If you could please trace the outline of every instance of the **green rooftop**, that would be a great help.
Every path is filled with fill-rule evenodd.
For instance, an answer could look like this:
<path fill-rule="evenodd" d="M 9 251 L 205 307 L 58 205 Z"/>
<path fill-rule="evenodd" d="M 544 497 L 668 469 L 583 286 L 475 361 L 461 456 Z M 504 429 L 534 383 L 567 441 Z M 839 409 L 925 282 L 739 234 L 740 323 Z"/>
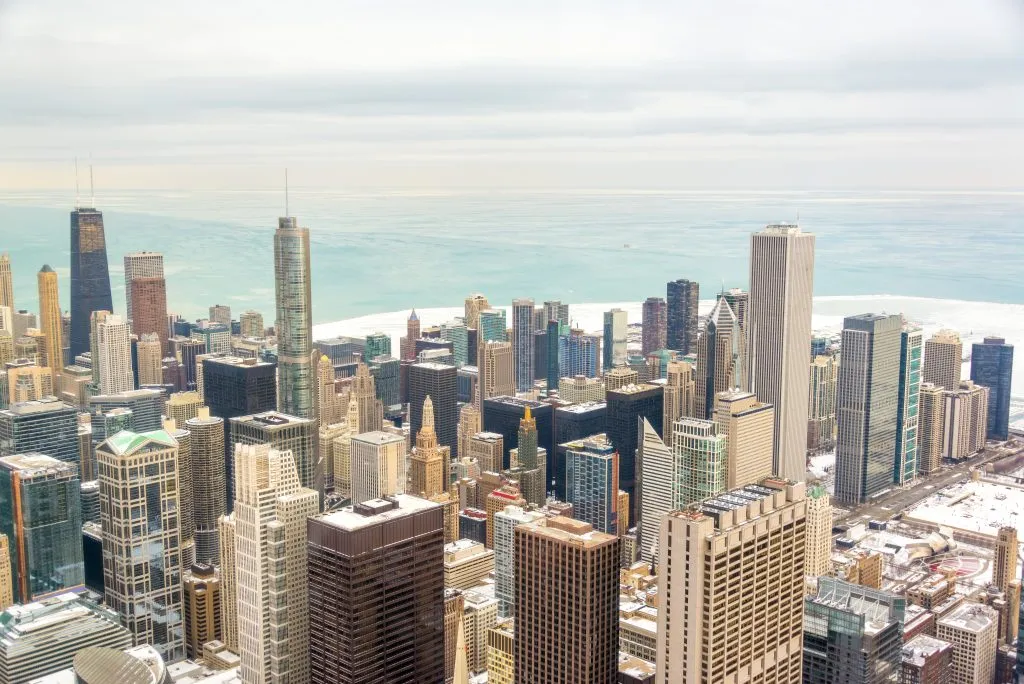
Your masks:
<path fill-rule="evenodd" d="M 133 453 L 147 444 L 154 443 L 169 447 L 178 447 L 178 442 L 164 430 L 162 429 L 143 433 L 137 433 L 126 430 L 121 431 L 109 438 L 104 443 L 110 450 L 119 455 L 125 455 Z"/>

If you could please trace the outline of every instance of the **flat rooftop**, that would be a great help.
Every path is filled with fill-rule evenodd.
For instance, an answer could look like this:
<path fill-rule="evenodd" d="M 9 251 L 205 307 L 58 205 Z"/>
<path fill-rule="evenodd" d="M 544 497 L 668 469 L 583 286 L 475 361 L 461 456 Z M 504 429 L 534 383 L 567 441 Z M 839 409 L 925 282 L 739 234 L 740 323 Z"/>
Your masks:
<path fill-rule="evenodd" d="M 601 410 L 605 410 L 607 406 L 607 402 L 601 401 L 599 402 L 585 402 L 558 407 L 556 410 L 560 412 L 564 412 L 578 414 Z"/>
<path fill-rule="evenodd" d="M 57 459 L 37 452 L 22 453 L 0 458 L 0 467 L 13 471 L 18 471 L 22 478 L 30 478 L 40 476 L 66 474 L 77 474 L 77 469 L 75 465 Z"/>
<path fill-rule="evenodd" d="M 312 419 L 303 418 L 273 411 L 268 411 L 262 413 L 246 415 L 231 419 L 232 422 L 247 423 L 257 424 L 268 427 L 283 427 L 288 425 L 301 424 L 306 424 L 314 422 Z"/>
<path fill-rule="evenodd" d="M 954 485 L 938 491 L 905 513 L 904 520 L 911 524 L 916 521 L 932 524 L 944 528 L 995 538 L 1000 527 L 1007 526 L 1016 527 L 1019 535 L 1024 537 L 1024 489 L 1017 486 L 980 480 Z"/>
<path fill-rule="evenodd" d="M 616 541 L 616 536 L 594 530 L 590 524 L 562 516 L 556 516 L 542 521 L 520 525 L 525 530 L 530 530 L 535 534 L 562 542 L 581 545 L 586 548 L 595 547 Z"/>
<path fill-rule="evenodd" d="M 981 632 L 989 628 L 993 623 L 998 621 L 998 615 L 995 610 L 985 605 L 973 603 L 965 603 L 937 620 L 937 625 L 942 625 L 970 632 Z"/>
<path fill-rule="evenodd" d="M 352 437 L 353 442 L 357 441 L 362 443 L 374 445 L 381 445 L 391 443 L 400 442 L 404 444 L 405 440 L 404 436 L 393 433 L 378 431 L 369 432 L 358 434 Z"/>
<path fill-rule="evenodd" d="M 919 634 L 904 644 L 902 652 L 902 661 L 918 667 L 923 667 L 927 659 L 933 657 L 938 653 L 945 650 L 952 650 L 953 646 L 947 642 L 925 634 Z"/>
<path fill-rule="evenodd" d="M 366 501 L 360 504 L 366 510 L 379 509 L 376 513 L 367 516 L 356 511 L 354 506 L 348 506 L 332 512 L 320 514 L 311 518 L 324 524 L 348 531 L 354 531 L 411 515 L 423 511 L 440 507 L 440 505 L 418 497 L 402 494 L 391 497 L 399 505 L 395 508 L 391 501 L 383 499 L 374 499 Z"/>

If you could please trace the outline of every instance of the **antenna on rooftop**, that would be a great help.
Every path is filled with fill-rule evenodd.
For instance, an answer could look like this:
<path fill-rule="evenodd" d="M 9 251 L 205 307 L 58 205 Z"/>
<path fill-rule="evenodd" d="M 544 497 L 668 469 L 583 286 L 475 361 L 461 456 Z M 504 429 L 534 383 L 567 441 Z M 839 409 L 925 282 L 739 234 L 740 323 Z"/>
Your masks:
<path fill-rule="evenodd" d="M 95 208 L 96 204 L 95 203 L 94 184 L 93 179 L 93 166 L 91 162 L 91 153 L 90 156 L 90 163 L 89 167 L 90 171 L 90 188 L 91 204 L 91 208 Z"/>
<path fill-rule="evenodd" d="M 79 179 L 78 160 L 76 155 L 74 160 L 75 168 L 75 208 L 77 211 L 80 207 L 80 196 Z"/>
<path fill-rule="evenodd" d="M 285 191 L 285 197 L 286 209 L 285 216 L 288 217 L 290 216 L 289 211 L 289 198 L 288 175 L 288 170 L 286 167 L 284 171 Z"/>

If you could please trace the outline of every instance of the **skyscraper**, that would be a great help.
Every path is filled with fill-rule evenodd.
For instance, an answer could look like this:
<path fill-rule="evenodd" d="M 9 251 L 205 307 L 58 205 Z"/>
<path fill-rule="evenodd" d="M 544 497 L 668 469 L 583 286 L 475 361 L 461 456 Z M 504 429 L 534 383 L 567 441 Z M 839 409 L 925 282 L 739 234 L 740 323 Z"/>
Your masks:
<path fill-rule="evenodd" d="M 111 314 L 96 322 L 95 329 L 95 340 L 97 355 L 93 357 L 94 366 L 98 369 L 98 383 L 100 395 L 112 395 L 135 390 L 131 356 L 131 343 L 129 327 L 120 316 Z"/>
<path fill-rule="evenodd" d="M 235 552 L 238 634 L 238 645 L 241 662 L 239 674 L 242 682 L 310 682 L 310 636 L 307 585 L 307 518 L 318 511 L 318 492 L 302 486 L 291 451 L 280 451 L 267 444 L 239 445 L 236 453 Z"/>
<path fill-rule="evenodd" d="M 164 278 L 164 270 L 163 255 L 156 252 L 137 252 L 124 255 L 125 294 L 126 300 L 126 319 L 134 325 L 134 307 L 132 285 L 133 280 L 137 278 Z M 166 332 L 167 326 L 165 321 L 164 328 Z"/>
<path fill-rule="evenodd" d="M 838 353 L 816 356 L 810 364 L 810 378 L 808 398 L 808 434 L 807 447 L 810 452 L 834 447 L 836 430 L 836 410 L 837 388 L 840 358 Z"/>
<path fill-rule="evenodd" d="M 416 358 L 415 342 L 420 338 L 421 328 L 420 320 L 415 310 L 413 308 L 407 321 L 407 335 L 402 339 L 401 356 L 402 360 L 411 360 Z"/>
<path fill-rule="evenodd" d="M 428 499 L 447 490 L 449 478 L 445 456 L 438 446 L 434 423 L 433 407 L 429 395 L 424 402 L 422 417 L 422 427 L 416 435 L 416 447 L 410 458 L 410 493 Z"/>
<path fill-rule="evenodd" d="M 901 485 L 908 483 L 915 478 L 918 470 L 918 433 L 920 392 L 922 368 L 922 350 L 923 336 L 919 327 L 904 324 L 901 333 L 896 442 L 894 472 L 894 484 Z"/>
<path fill-rule="evenodd" d="M 1005 593 L 1010 582 L 1018 578 L 1017 570 L 1019 550 L 1017 528 L 1013 526 L 1005 526 L 998 529 L 995 550 L 995 556 L 993 566 L 993 582 L 1001 591 Z"/>
<path fill-rule="evenodd" d="M 546 347 L 546 367 L 544 373 L 547 385 L 548 395 L 551 396 L 553 391 L 557 389 L 561 375 L 561 367 L 559 361 L 561 341 L 560 326 L 557 320 L 547 321 L 544 339 L 544 343 Z"/>
<path fill-rule="evenodd" d="M 989 388 L 977 385 L 968 380 L 961 382 L 957 390 L 947 390 L 943 392 L 943 420 L 942 458 L 957 460 L 970 457 L 984 448 L 987 419 Z"/>
<path fill-rule="evenodd" d="M 805 497 L 804 484 L 771 479 L 756 485 L 749 485 L 664 517 L 660 531 L 658 572 L 657 681 L 661 684 L 688 684 L 739 680 L 743 673 L 758 672 L 758 681 L 790 684 L 801 681 L 803 618 Z"/>
<path fill-rule="evenodd" d="M 160 341 L 156 334 L 145 334 L 135 345 L 136 349 L 139 386 L 154 385 L 159 385 L 163 383 L 163 367 L 162 363 L 163 355 Z"/>
<path fill-rule="evenodd" d="M 236 482 L 237 483 L 238 445 L 254 445 L 267 444 L 280 451 L 289 451 L 298 473 L 301 486 L 322 493 L 324 479 L 323 464 L 317 461 L 316 448 L 318 437 L 318 429 L 315 420 L 295 417 L 272 411 L 232 418 L 229 423 L 230 447 Z M 234 492 L 235 499 L 239 499 L 239 492 Z"/>
<path fill-rule="evenodd" d="M 14 604 L 14 583 L 11 560 L 11 548 L 8 534 L 0 533 L 0 612 L 8 610 L 6 609 Z"/>
<path fill-rule="evenodd" d="M 308 525 L 310 680 L 322 684 L 363 684 L 367 682 L 410 683 L 439 683 L 445 681 L 443 544 L 444 540 L 442 507 L 417 497 L 400 495 L 388 499 L 373 500 L 311 518 Z"/>
<path fill-rule="evenodd" d="M 49 265 L 44 265 L 37 275 L 40 310 L 40 321 L 45 344 L 44 366 L 50 368 L 54 374 L 59 374 L 65 365 L 62 331 L 62 314 L 59 302 L 59 292 L 57 275 Z"/>
<path fill-rule="evenodd" d="M 699 282 L 680 279 L 667 283 L 667 347 L 677 351 L 684 355 L 692 353 L 696 351 L 698 328 Z"/>
<path fill-rule="evenodd" d="M 718 299 L 725 299 L 736 317 L 745 340 L 746 336 L 749 306 L 749 293 L 739 288 L 734 288 L 718 293 Z M 745 357 L 742 362 L 745 364 L 747 360 Z"/>
<path fill-rule="evenodd" d="M 842 336 L 843 359 L 840 366 L 837 390 L 837 439 L 835 492 L 838 500 L 851 505 L 865 502 L 891 487 L 896 450 L 897 416 L 899 397 L 900 355 L 902 320 L 898 315 L 864 314 L 845 318 Z"/>
<path fill-rule="evenodd" d="M 713 418 L 718 426 L 719 433 L 726 437 L 727 461 L 726 489 L 732 489 L 757 482 L 772 475 L 772 452 L 774 421 L 774 408 L 770 405 L 760 401 L 751 393 L 738 390 L 718 394 Z"/>
<path fill-rule="evenodd" d="M 551 684 L 613 684 L 617 681 L 618 659 L 618 611 L 620 538 L 596 531 L 587 523 L 559 516 L 542 521 L 522 524 L 514 528 L 514 604 L 515 626 L 514 655 L 515 681 Z M 567 586 L 587 589 L 566 591 Z"/>
<path fill-rule="evenodd" d="M 0 306 L 8 307 L 12 313 L 16 310 L 14 303 L 13 290 L 13 283 L 10 257 L 9 253 L 5 252 L 0 255 Z"/>
<path fill-rule="evenodd" d="M 237 654 L 239 650 L 238 611 L 238 587 L 237 558 L 235 546 L 236 530 L 236 520 L 233 513 L 222 517 L 218 520 L 219 546 L 220 555 L 218 564 L 221 574 L 221 595 L 220 614 L 223 640 L 228 650 Z"/>
<path fill-rule="evenodd" d="M 667 309 L 665 300 L 657 297 L 650 297 L 642 303 L 642 353 L 646 355 L 654 351 L 666 348 L 667 322 Z"/>
<path fill-rule="evenodd" d="M 51 397 L 40 400 L 14 404 L 7 409 L 0 410 L 0 457 L 35 452 L 54 457 L 63 462 L 79 464 L 78 442 L 77 409 Z"/>
<path fill-rule="evenodd" d="M 353 504 L 403 493 L 406 486 L 406 444 L 403 436 L 377 431 L 355 435 L 351 440 L 351 498 Z"/>
<path fill-rule="evenodd" d="M 167 353 L 168 349 L 167 302 L 166 289 L 166 281 L 161 275 L 150 277 L 134 277 L 131 283 L 131 300 L 133 307 L 133 317 L 130 322 L 132 332 L 140 338 L 147 334 L 155 334 L 160 340 L 162 353 Z"/>
<path fill-rule="evenodd" d="M 465 324 L 470 328 L 479 329 L 479 324 L 480 312 L 490 308 L 487 298 L 481 294 L 472 294 L 465 299 L 464 312 L 464 316 Z"/>
<path fill-rule="evenodd" d="M 713 413 L 717 395 L 722 392 L 739 388 L 745 385 L 745 379 L 741 376 L 743 347 L 738 322 L 728 303 L 724 298 L 719 298 L 705 322 L 703 333 L 696 342 L 697 361 L 696 365 L 695 398 L 696 417 L 702 419 L 710 419 Z"/>
<path fill-rule="evenodd" d="M 0 532 L 7 537 L 14 602 L 29 603 L 47 595 L 83 585 L 85 580 L 81 536 L 80 482 L 76 466 L 39 453 L 25 453 L 0 458 Z"/>
<path fill-rule="evenodd" d="M 359 415 L 358 432 L 369 432 L 383 429 L 383 404 L 377 397 L 375 380 L 370 373 L 367 365 L 359 362 L 356 366 L 356 372 L 349 389 L 349 396 L 356 401 Z"/>
<path fill-rule="evenodd" d="M 517 445 L 515 449 L 516 467 L 512 476 L 519 481 L 522 494 L 528 503 L 543 507 L 547 499 L 547 451 L 538 447 L 538 436 L 537 423 L 532 414 L 531 407 L 526 404 L 523 417 L 519 424 Z"/>
<path fill-rule="evenodd" d="M 194 564 L 183 580 L 184 619 L 186 632 L 186 654 L 189 659 L 199 659 L 203 658 L 203 644 L 211 641 L 223 639 L 221 616 L 221 589 L 220 574 L 214 565 Z"/>
<path fill-rule="evenodd" d="M 658 535 L 662 518 L 676 508 L 674 504 L 674 486 L 673 482 L 674 464 L 671 450 L 659 436 L 648 420 L 642 418 L 637 454 L 637 498 L 636 507 L 639 513 L 640 559 L 647 563 L 656 557 Z"/>
<path fill-rule="evenodd" d="M 227 305 L 216 304 L 209 307 L 209 318 L 210 322 L 228 326 L 230 326 L 232 322 L 231 308 Z"/>
<path fill-rule="evenodd" d="M 620 472 L 619 487 L 630 494 L 631 506 L 635 507 L 635 494 L 636 466 L 635 457 L 641 424 L 640 419 L 645 417 L 658 434 L 662 433 L 663 405 L 663 390 L 661 386 L 645 384 L 641 385 L 632 384 L 606 392 L 606 434 L 620 456 Z M 636 517 L 633 510 L 631 517 Z"/>
<path fill-rule="evenodd" d="M 566 456 L 566 501 L 573 505 L 573 517 L 590 525 L 598 531 L 613 535 L 619 534 L 618 487 L 619 468 L 618 463 L 619 457 L 605 435 L 597 435 L 568 445 Z"/>
<path fill-rule="evenodd" d="M 574 377 L 579 375 L 594 378 L 599 375 L 601 365 L 599 353 L 601 338 L 595 335 L 590 335 L 579 329 L 572 329 L 566 334 L 559 336 L 558 352 L 560 368 L 560 377 Z"/>
<path fill-rule="evenodd" d="M 994 680 L 996 665 L 996 647 L 999 639 L 998 618 L 997 612 L 988 606 L 965 602 L 958 607 L 946 613 L 936 621 L 936 637 L 941 640 L 953 644 L 953 653 L 952 682 L 971 684 L 985 684 Z"/>
<path fill-rule="evenodd" d="M 239 318 L 240 326 L 240 335 L 244 338 L 261 338 L 265 336 L 265 328 L 262 314 L 253 310 L 246 310 L 240 314 Z"/>
<path fill-rule="evenodd" d="M 986 438 L 992 440 L 1006 441 L 1009 435 L 1009 413 L 1014 347 L 999 337 L 985 337 L 982 344 L 974 343 L 972 347 L 970 379 L 977 384 L 990 388 L 988 408 Z"/>
<path fill-rule="evenodd" d="M 364 354 L 364 360 L 368 362 L 378 356 L 386 356 L 391 354 L 391 335 L 381 332 L 375 332 L 366 336 L 366 344 Z"/>
<path fill-rule="evenodd" d="M 499 602 L 498 615 L 503 618 L 513 617 L 515 595 L 514 528 L 522 524 L 536 522 L 545 518 L 544 512 L 536 511 L 529 511 L 517 506 L 510 505 L 493 515 L 494 573 L 494 593 Z"/>
<path fill-rule="evenodd" d="M 70 354 L 71 358 L 90 350 L 90 317 L 93 311 L 114 311 L 112 301 L 102 213 L 93 208 L 80 207 L 71 212 L 70 233 L 71 277 L 71 323 Z"/>
<path fill-rule="evenodd" d="M 926 475 L 938 469 L 941 463 L 943 444 L 944 395 L 942 389 L 930 383 L 922 383 L 920 388 L 919 405 L 917 464 L 919 474 Z"/>
<path fill-rule="evenodd" d="M 715 421 L 684 418 L 673 424 L 672 450 L 674 463 L 673 472 L 673 508 L 678 509 L 720 494 L 726 491 L 728 479 L 726 438 Z"/>
<path fill-rule="evenodd" d="M 922 381 L 931 383 L 945 390 L 955 390 L 959 388 L 962 366 L 962 344 L 958 333 L 952 330 L 940 330 L 934 334 L 925 342 Z"/>
<path fill-rule="evenodd" d="M 428 395 L 432 402 L 438 443 L 451 449 L 453 457 L 457 457 L 457 426 L 458 420 L 456 394 L 457 372 L 454 366 L 430 362 L 412 364 L 409 370 L 409 418 L 411 434 L 416 434 L 422 429 L 423 405 Z"/>
<path fill-rule="evenodd" d="M 217 523 L 219 518 L 227 513 L 227 493 L 225 451 L 225 422 L 222 418 L 205 415 L 189 419 L 181 426 L 190 433 L 191 489 L 191 503 L 195 524 L 196 562 L 203 564 L 216 564 L 219 558 L 219 547 Z"/>
<path fill-rule="evenodd" d="M 478 337 L 479 345 L 491 341 L 504 342 L 508 341 L 506 337 L 507 326 L 506 313 L 504 309 L 484 309 L 480 313 Z"/>
<path fill-rule="evenodd" d="M 831 574 L 832 566 L 831 557 L 832 547 L 833 510 L 827 488 L 820 484 L 807 487 L 807 498 L 805 560 L 805 574 L 811 578 Z"/>
<path fill-rule="evenodd" d="M 151 643 L 168 663 L 180 660 L 185 656 L 180 541 L 178 470 L 178 444 L 165 430 L 142 433 L 123 431 L 107 439 L 96 450 L 100 489 L 105 598 L 107 605 L 117 612 L 123 625 L 129 629 L 137 643 Z"/>
<path fill-rule="evenodd" d="M 627 315 L 624 310 L 616 308 L 604 313 L 603 330 L 603 369 L 607 371 L 616 366 L 625 365 L 627 352 Z"/>
<path fill-rule="evenodd" d="M 797 225 L 768 225 L 765 230 L 751 235 L 750 286 L 746 341 L 748 388 L 763 401 L 775 406 L 774 471 L 779 476 L 799 481 L 804 479 L 806 466 L 807 397 L 809 377 L 806 347 L 810 344 L 815 238 L 813 234 L 803 233 Z"/>
<path fill-rule="evenodd" d="M 335 381 L 335 369 L 327 356 L 321 355 L 317 364 L 317 416 L 318 424 L 322 427 L 340 422 L 343 414 L 347 407 L 342 405 L 342 397 L 336 392 Z"/>
<path fill-rule="evenodd" d="M 512 304 L 513 316 L 513 350 L 516 391 L 521 392 L 526 392 L 532 389 L 534 376 L 533 364 L 534 360 L 534 345 L 535 341 L 533 319 L 534 299 L 515 299 Z"/>
<path fill-rule="evenodd" d="M 668 364 L 666 374 L 666 383 L 664 387 L 663 416 L 663 427 L 665 431 L 665 441 L 670 445 L 672 436 L 671 425 L 681 417 L 696 417 L 696 384 L 693 364 L 683 361 L 675 361 Z"/>
<path fill-rule="evenodd" d="M 314 418 L 314 385 L 311 306 L 309 232 L 307 228 L 300 228 L 293 217 L 280 218 L 274 239 L 275 287 L 277 318 L 275 327 L 278 345 L 278 408 L 281 412 L 303 418 Z"/>

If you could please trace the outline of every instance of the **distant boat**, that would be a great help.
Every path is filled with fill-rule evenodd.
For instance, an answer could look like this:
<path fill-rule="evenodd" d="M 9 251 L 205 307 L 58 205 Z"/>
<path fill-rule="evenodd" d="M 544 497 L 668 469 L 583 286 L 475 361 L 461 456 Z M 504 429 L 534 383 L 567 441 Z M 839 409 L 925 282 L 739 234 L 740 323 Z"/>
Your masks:
<path fill-rule="evenodd" d="M 623 245 L 625 249 L 630 249 L 631 247 L 631 245 L 627 243 Z"/>

